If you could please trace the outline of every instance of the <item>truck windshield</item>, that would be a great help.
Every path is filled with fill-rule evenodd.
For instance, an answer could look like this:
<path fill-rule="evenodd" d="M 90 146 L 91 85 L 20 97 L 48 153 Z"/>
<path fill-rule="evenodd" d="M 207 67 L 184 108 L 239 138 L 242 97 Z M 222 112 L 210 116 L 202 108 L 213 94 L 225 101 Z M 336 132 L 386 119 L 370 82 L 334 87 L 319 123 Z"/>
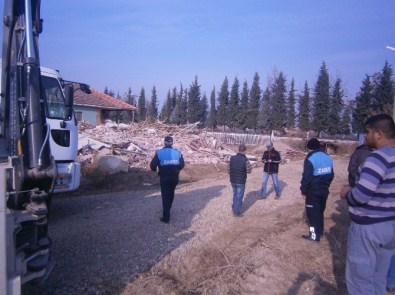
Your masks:
<path fill-rule="evenodd" d="M 41 76 L 42 85 L 45 92 L 46 99 L 47 103 L 47 117 L 55 119 L 59 119 L 66 120 L 71 119 L 67 116 L 66 107 L 64 101 L 63 93 L 59 83 L 57 79 L 49 77 Z"/>

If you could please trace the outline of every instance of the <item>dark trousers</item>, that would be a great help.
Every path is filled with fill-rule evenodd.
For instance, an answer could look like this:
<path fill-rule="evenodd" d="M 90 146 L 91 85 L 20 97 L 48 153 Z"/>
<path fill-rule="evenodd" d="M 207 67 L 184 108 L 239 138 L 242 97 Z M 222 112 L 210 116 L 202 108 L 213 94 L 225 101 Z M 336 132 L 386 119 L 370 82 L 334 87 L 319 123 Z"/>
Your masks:
<path fill-rule="evenodd" d="M 160 179 L 161 193 L 162 197 L 163 213 L 163 218 L 166 222 L 170 220 L 170 209 L 171 209 L 174 198 L 174 192 L 179 180 L 178 176 L 161 176 Z"/>
<path fill-rule="evenodd" d="M 318 193 L 309 193 L 306 198 L 306 213 L 309 223 L 310 228 L 310 233 L 315 233 L 318 239 L 323 235 L 324 227 L 324 213 L 328 196 L 329 193 L 322 192 Z M 311 228 L 313 228 L 313 232 L 312 230 Z"/>

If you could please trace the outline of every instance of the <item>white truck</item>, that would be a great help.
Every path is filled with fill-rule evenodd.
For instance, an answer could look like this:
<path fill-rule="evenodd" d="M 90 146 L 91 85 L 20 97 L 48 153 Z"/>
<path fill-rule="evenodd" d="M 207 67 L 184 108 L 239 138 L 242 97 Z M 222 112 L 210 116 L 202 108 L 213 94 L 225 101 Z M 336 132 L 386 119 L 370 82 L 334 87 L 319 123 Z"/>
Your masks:
<path fill-rule="evenodd" d="M 42 20 L 40 16 L 40 0 L 4 0 L 4 7 L 1 71 L 0 114 L 0 294 L 20 294 L 22 284 L 43 282 L 55 263 L 51 256 L 51 240 L 48 234 L 48 217 L 50 209 L 51 197 L 54 192 L 63 192 L 77 189 L 80 182 L 80 165 L 76 163 L 78 134 L 77 125 L 73 110 L 73 82 L 63 81 L 57 71 L 41 67 L 38 49 L 38 37 L 42 30 Z"/>

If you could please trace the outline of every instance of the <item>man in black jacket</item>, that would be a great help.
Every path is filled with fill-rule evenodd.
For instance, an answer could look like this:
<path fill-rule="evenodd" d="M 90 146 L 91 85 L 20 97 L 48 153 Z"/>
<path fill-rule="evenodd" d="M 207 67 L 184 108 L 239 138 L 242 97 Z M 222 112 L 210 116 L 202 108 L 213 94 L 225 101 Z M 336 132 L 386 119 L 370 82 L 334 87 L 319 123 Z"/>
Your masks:
<path fill-rule="evenodd" d="M 266 143 L 267 150 L 263 152 L 262 161 L 264 164 L 261 192 L 261 196 L 263 199 L 267 198 L 267 185 L 269 177 L 271 176 L 273 183 L 274 188 L 276 195 L 276 199 L 280 198 L 280 189 L 278 177 L 279 165 L 281 162 L 281 157 L 279 152 L 273 147 L 273 143 L 270 141 Z"/>
<path fill-rule="evenodd" d="M 302 194 L 305 198 L 305 203 L 306 213 L 309 224 L 309 234 L 301 236 L 308 240 L 319 242 L 324 230 L 324 213 L 329 192 L 329 187 L 334 177 L 333 166 L 333 162 L 330 156 L 320 150 L 320 143 L 318 139 L 312 137 L 307 144 L 307 148 L 312 151 L 305 157 L 304 166 L 300 189 Z"/>
<path fill-rule="evenodd" d="M 176 149 L 172 148 L 173 142 L 173 138 L 167 135 L 164 140 L 165 146 L 161 149 L 157 151 L 154 157 L 150 163 L 150 169 L 155 172 L 159 168 L 160 183 L 161 189 L 162 200 L 163 210 L 163 215 L 159 220 L 165 223 L 169 223 L 170 217 L 170 211 L 174 199 L 174 195 L 175 189 L 179 181 L 179 176 L 180 170 L 184 168 L 184 160 L 181 152 Z"/>
<path fill-rule="evenodd" d="M 228 168 L 230 176 L 230 181 L 232 186 L 233 192 L 233 198 L 232 211 L 235 216 L 241 216 L 242 203 L 243 199 L 246 181 L 247 177 L 247 173 L 250 173 L 252 169 L 251 165 L 245 154 L 246 147 L 243 143 L 239 147 L 239 152 L 235 155 L 231 157 Z"/>

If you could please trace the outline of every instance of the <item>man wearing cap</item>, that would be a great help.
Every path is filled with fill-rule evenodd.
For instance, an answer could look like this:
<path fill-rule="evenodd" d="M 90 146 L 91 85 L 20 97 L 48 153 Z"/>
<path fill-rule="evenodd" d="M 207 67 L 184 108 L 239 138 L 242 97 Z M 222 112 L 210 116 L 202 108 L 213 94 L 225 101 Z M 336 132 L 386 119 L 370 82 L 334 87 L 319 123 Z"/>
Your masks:
<path fill-rule="evenodd" d="M 320 150 L 320 143 L 318 139 L 313 138 L 308 141 L 307 146 L 310 151 L 305 158 L 300 190 L 303 197 L 305 197 L 305 205 L 309 226 L 309 234 L 301 236 L 307 240 L 319 242 L 324 230 L 324 213 L 329 192 L 329 187 L 334 177 L 333 166 L 333 162 L 330 156 L 324 152 Z"/>
<path fill-rule="evenodd" d="M 280 196 L 280 191 L 278 177 L 279 164 L 281 163 L 281 158 L 280 154 L 273 146 L 272 142 L 268 141 L 266 144 L 267 150 L 263 152 L 262 161 L 264 164 L 262 183 L 261 193 L 261 197 L 265 199 L 267 196 L 267 183 L 270 176 L 272 177 L 273 184 L 276 195 L 277 200 Z"/>
<path fill-rule="evenodd" d="M 174 195 L 175 189 L 179 181 L 179 176 L 180 170 L 184 168 L 184 160 L 182 154 L 179 150 L 173 148 L 173 138 L 170 136 L 166 136 L 164 140 L 164 147 L 156 152 L 155 155 L 150 163 L 150 169 L 155 172 L 159 169 L 158 175 L 160 176 L 160 182 L 162 199 L 163 211 L 163 215 L 159 220 L 165 223 L 169 223 L 170 219 L 170 211 L 174 199 Z"/>

